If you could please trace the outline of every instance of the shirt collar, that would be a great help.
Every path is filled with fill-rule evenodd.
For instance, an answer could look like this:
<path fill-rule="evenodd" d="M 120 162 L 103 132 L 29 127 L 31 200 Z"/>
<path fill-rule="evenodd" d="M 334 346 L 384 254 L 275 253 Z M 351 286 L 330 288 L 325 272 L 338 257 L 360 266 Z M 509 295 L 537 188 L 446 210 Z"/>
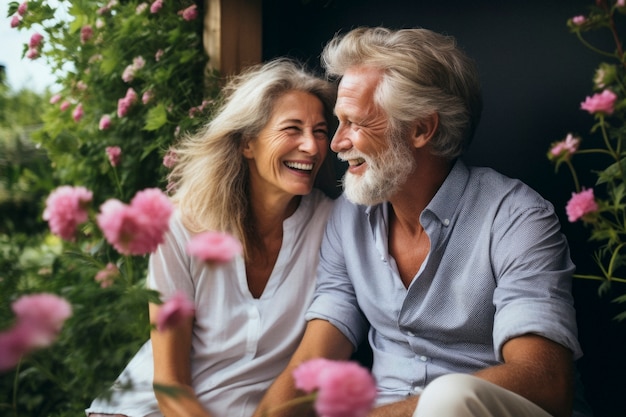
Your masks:
<path fill-rule="evenodd" d="M 459 159 L 454 164 L 452 169 L 433 198 L 427 206 L 425 211 L 429 211 L 435 215 L 443 225 L 448 226 L 454 217 L 454 214 L 461 199 L 469 179 L 469 170 L 463 161 Z"/>

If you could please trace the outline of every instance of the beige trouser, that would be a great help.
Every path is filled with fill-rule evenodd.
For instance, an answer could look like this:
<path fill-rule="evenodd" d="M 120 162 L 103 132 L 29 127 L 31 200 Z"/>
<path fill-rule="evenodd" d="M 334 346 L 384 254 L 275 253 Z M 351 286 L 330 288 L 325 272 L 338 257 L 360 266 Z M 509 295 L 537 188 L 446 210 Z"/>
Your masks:
<path fill-rule="evenodd" d="M 519 395 L 479 378 L 465 374 L 449 374 L 436 379 L 428 385 L 420 395 L 419 403 L 412 417 L 552 417 L 548 413 L 533 403 Z"/>

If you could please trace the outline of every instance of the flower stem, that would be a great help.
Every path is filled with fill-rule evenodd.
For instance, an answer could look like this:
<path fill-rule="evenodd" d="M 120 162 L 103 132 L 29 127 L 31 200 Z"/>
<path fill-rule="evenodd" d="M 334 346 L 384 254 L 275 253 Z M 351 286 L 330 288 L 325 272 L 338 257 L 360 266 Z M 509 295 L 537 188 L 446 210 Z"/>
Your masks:
<path fill-rule="evenodd" d="M 274 413 L 289 407 L 292 407 L 298 405 L 305 404 L 308 402 L 313 402 L 317 395 L 315 392 L 308 395 L 296 398 L 286 402 L 272 409 L 267 411 L 268 416 Z"/>
<path fill-rule="evenodd" d="M 571 173 L 574 182 L 576 193 L 580 192 L 580 187 L 576 172 L 570 160 L 569 159 L 565 161 Z"/>

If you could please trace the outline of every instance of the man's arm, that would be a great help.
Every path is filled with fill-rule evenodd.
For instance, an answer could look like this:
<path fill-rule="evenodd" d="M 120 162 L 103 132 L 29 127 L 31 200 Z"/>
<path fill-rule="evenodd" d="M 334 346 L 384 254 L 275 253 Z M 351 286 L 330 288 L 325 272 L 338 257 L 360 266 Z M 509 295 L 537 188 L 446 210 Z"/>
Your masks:
<path fill-rule="evenodd" d="M 526 398 L 539 406 L 555 417 L 571 417 L 573 397 L 573 363 L 571 351 L 555 342 L 540 336 L 531 334 L 514 338 L 505 343 L 503 350 L 504 364 L 483 369 L 474 375 L 518 394 Z M 376 408 L 370 413 L 369 417 L 409 417 L 413 414 L 419 400 L 419 396 L 414 396 L 405 400 Z"/>
<path fill-rule="evenodd" d="M 278 412 L 276 409 L 290 400 L 303 394 L 295 388 L 292 373 L 301 363 L 314 358 L 323 358 L 335 360 L 348 360 L 354 349 L 352 343 L 334 326 L 325 320 L 315 319 L 308 323 L 302 340 L 287 366 L 270 387 L 263 398 L 253 417 L 284 417 L 296 415 L 303 415 L 304 410 L 310 410 L 310 406 L 296 412 L 294 408 L 285 408 L 283 412 Z"/>

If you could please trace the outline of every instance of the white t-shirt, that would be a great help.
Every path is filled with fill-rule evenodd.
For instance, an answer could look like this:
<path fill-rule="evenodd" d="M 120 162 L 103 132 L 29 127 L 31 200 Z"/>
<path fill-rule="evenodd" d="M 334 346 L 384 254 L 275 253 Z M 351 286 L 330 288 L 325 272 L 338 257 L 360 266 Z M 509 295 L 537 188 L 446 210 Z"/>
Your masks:
<path fill-rule="evenodd" d="M 320 245 L 326 221 L 333 202 L 317 189 L 310 194 L 303 197 L 297 211 L 283 223 L 283 242 L 276 263 L 261 297 L 256 299 L 249 293 L 244 261 L 241 255 L 226 265 L 210 267 L 186 254 L 185 247 L 191 235 L 183 226 L 178 214 L 173 215 L 165 241 L 150 258 L 148 284 L 159 291 L 165 299 L 179 289 L 195 302 L 196 314 L 192 338 L 191 368 L 193 385 L 199 400 L 214 417 L 250 416 L 274 378 L 283 370 L 302 337 L 305 325 L 304 314 L 312 298 Z M 152 347 L 149 340 L 138 352 L 120 376 L 114 387 L 114 394 L 110 401 L 99 398 L 94 401 L 85 413 L 123 414 L 131 417 L 161 416 L 152 388 L 153 368 Z M 129 378 L 133 384 L 133 390 L 123 390 L 118 387 Z"/>

